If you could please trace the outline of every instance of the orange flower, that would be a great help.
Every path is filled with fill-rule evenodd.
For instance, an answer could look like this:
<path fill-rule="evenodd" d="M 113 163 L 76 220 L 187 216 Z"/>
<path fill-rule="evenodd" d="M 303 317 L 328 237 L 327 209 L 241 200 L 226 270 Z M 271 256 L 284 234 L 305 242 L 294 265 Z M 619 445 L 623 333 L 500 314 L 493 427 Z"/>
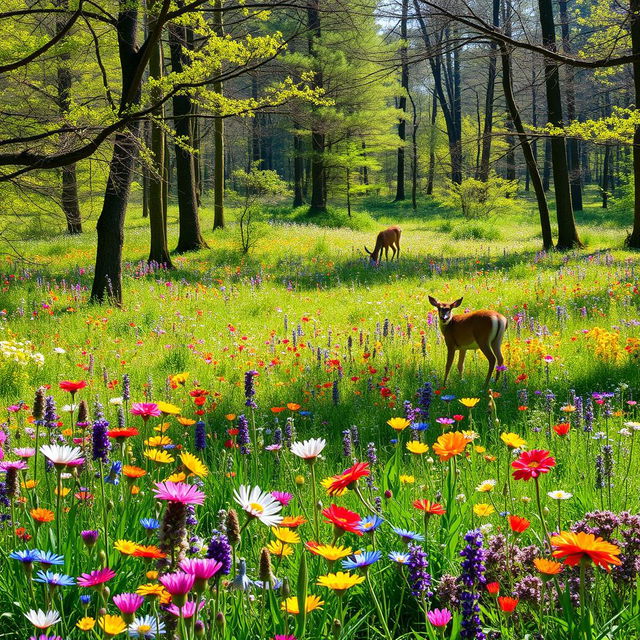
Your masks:
<path fill-rule="evenodd" d="M 302 516 L 298 515 L 296 516 L 285 516 L 280 523 L 281 528 L 282 527 L 290 528 L 295 529 L 308 521 Z"/>
<path fill-rule="evenodd" d="M 134 557 L 141 557 L 147 559 L 159 559 L 164 558 L 168 555 L 161 551 L 157 546 L 153 545 L 146 546 L 144 545 L 138 545 L 133 554 Z"/>
<path fill-rule="evenodd" d="M 611 565 L 621 566 L 621 560 L 617 557 L 620 553 L 619 547 L 592 534 L 581 532 L 575 533 L 566 531 L 550 538 L 551 545 L 554 549 L 552 556 L 563 560 L 564 564 L 575 566 L 583 561 L 587 562 L 591 561 L 609 572 Z"/>
<path fill-rule="evenodd" d="M 196 421 L 195 420 L 183 417 L 178 417 L 177 420 L 181 425 L 186 426 L 190 426 L 196 423 Z"/>
<path fill-rule="evenodd" d="M 535 558 L 533 562 L 537 570 L 541 573 L 545 575 L 550 576 L 559 574 L 562 570 L 562 564 L 558 562 L 551 560 L 543 558 Z"/>
<path fill-rule="evenodd" d="M 523 517 L 518 516 L 514 515 L 510 515 L 508 518 L 510 529 L 515 533 L 522 533 L 528 529 L 531 524 L 529 520 Z"/>
<path fill-rule="evenodd" d="M 421 500 L 417 500 L 413 502 L 413 506 L 417 509 L 424 511 L 427 515 L 444 515 L 446 512 L 442 505 L 437 502 L 432 502 L 428 500 L 423 499 Z"/>
<path fill-rule="evenodd" d="M 41 508 L 35 508 L 30 510 L 30 514 L 33 519 L 34 520 L 39 523 L 46 523 L 54 521 L 54 515 L 53 511 L 47 509 Z"/>
<path fill-rule="evenodd" d="M 455 431 L 442 434 L 433 445 L 433 451 L 438 455 L 441 462 L 445 462 L 464 451 L 469 442 L 469 440 L 460 432 Z"/>
<path fill-rule="evenodd" d="M 340 474 L 333 476 L 327 484 L 327 491 L 330 496 L 340 495 L 344 490 L 352 487 L 360 477 L 365 477 L 370 475 L 369 467 L 369 463 L 358 462 L 351 467 Z"/>
<path fill-rule="evenodd" d="M 570 429 L 570 423 L 560 423 L 553 426 L 553 428 L 554 432 L 559 436 L 563 436 L 567 435 Z"/>
<path fill-rule="evenodd" d="M 300 405 L 296 403 L 287 403 L 286 407 L 291 411 L 296 411 L 300 409 L 301 405 Z"/>
<path fill-rule="evenodd" d="M 126 477 L 134 479 L 144 476 L 147 472 L 143 469 L 139 467 L 130 465 L 126 465 L 122 467 L 122 472 Z"/>
<path fill-rule="evenodd" d="M 519 602 L 518 599 L 506 596 L 498 597 L 498 603 L 500 608 L 503 612 L 508 614 L 512 613 L 515 609 Z"/>

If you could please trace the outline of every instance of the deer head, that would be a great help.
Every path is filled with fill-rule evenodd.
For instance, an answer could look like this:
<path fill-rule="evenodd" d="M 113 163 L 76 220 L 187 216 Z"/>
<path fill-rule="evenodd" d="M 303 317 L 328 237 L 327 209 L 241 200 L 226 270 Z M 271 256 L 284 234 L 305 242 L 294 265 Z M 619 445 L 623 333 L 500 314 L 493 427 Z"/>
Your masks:
<path fill-rule="evenodd" d="M 438 302 L 436 299 L 431 296 L 428 296 L 429 302 L 438 310 L 439 320 L 443 325 L 447 325 L 451 321 L 452 313 L 452 309 L 459 307 L 462 302 L 463 298 L 460 298 L 451 303 Z"/>
<path fill-rule="evenodd" d="M 375 250 L 373 252 L 369 251 L 367 247 L 365 245 L 364 247 L 365 251 L 370 257 L 371 262 L 377 262 L 377 250 L 373 249 Z"/>

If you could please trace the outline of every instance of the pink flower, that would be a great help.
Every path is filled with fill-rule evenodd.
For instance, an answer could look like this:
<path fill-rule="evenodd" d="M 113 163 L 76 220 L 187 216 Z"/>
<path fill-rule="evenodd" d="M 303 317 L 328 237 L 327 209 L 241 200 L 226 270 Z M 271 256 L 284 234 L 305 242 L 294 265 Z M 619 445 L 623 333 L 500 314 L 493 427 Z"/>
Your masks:
<path fill-rule="evenodd" d="M 93 571 L 89 573 L 85 573 L 78 577 L 77 582 L 78 586 L 85 587 L 94 587 L 109 581 L 116 575 L 115 571 L 107 567 Z"/>
<path fill-rule="evenodd" d="M 274 498 L 284 506 L 287 506 L 292 499 L 293 499 L 293 495 L 287 492 L 273 491 L 271 494 L 273 498 Z"/>
<path fill-rule="evenodd" d="M 35 448 L 14 448 L 13 451 L 14 455 L 21 458 L 29 458 L 35 455 Z"/>
<path fill-rule="evenodd" d="M 144 601 L 143 597 L 134 593 L 122 593 L 113 597 L 113 601 L 117 608 L 124 614 L 134 614 Z"/>
<path fill-rule="evenodd" d="M 439 610 L 440 609 L 435 609 L 427 613 L 427 616 L 432 625 L 436 627 L 445 627 L 452 618 L 452 614 L 447 608 Z"/>
<path fill-rule="evenodd" d="M 273 640 L 296 640 L 295 636 L 291 635 L 280 635 L 280 634 L 274 636 Z"/>
<path fill-rule="evenodd" d="M 165 482 L 156 482 L 155 496 L 157 499 L 186 504 L 192 504 L 203 505 L 206 495 L 195 486 L 180 482 L 175 482 L 167 481 Z"/>
<path fill-rule="evenodd" d="M 161 413 L 156 403 L 133 403 L 130 412 L 131 414 L 141 416 L 145 422 L 151 416 L 155 417 L 159 417 Z"/>
<path fill-rule="evenodd" d="M 179 595 L 185 595 L 192 589 L 195 578 L 194 574 L 190 574 L 180 570 L 179 572 L 169 573 L 163 575 L 158 578 L 160 583 L 163 585 L 172 596 Z"/>
<path fill-rule="evenodd" d="M 0 462 L 0 471 L 7 471 L 11 469 L 18 471 L 26 469 L 28 465 L 24 461 L 20 460 L 21 461 L 10 461 Z"/>
<path fill-rule="evenodd" d="M 175 616 L 181 616 L 186 619 L 193 617 L 194 614 L 202 609 L 206 601 L 202 600 L 197 604 L 193 601 L 188 601 L 180 608 L 173 603 L 168 606 L 166 610 Z"/>
<path fill-rule="evenodd" d="M 213 559 L 201 558 L 196 559 L 187 559 L 180 561 L 179 568 L 183 571 L 194 576 L 196 580 L 208 580 L 217 573 L 222 566 L 222 563 Z"/>

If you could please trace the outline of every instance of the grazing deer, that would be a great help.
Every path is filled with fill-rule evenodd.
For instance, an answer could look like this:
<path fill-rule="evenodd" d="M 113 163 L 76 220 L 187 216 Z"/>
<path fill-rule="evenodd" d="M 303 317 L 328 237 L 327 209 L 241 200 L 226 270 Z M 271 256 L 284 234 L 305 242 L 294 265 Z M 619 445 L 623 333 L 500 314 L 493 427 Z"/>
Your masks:
<path fill-rule="evenodd" d="M 485 384 L 487 388 L 497 362 L 498 366 L 502 367 L 504 361 L 501 351 L 501 343 L 508 324 L 507 318 L 498 312 L 490 310 L 483 310 L 457 315 L 452 315 L 452 310 L 460 306 L 462 298 L 450 303 L 442 303 L 429 296 L 429 301 L 438 311 L 441 330 L 448 350 L 444 381 L 445 385 L 455 357 L 455 352 L 459 350 L 458 369 L 462 377 L 466 351 L 480 349 L 490 363 Z M 496 380 L 499 378 L 501 370 L 497 369 Z"/>
<path fill-rule="evenodd" d="M 382 250 L 384 250 L 387 261 L 389 260 L 389 246 L 392 250 L 392 260 L 397 255 L 397 259 L 399 259 L 400 251 L 400 243 L 401 229 L 397 226 L 392 226 L 380 232 L 377 236 L 376 243 L 373 252 L 369 251 L 366 246 L 364 247 L 366 252 L 370 255 L 370 260 L 376 264 L 378 264 L 381 258 Z"/>

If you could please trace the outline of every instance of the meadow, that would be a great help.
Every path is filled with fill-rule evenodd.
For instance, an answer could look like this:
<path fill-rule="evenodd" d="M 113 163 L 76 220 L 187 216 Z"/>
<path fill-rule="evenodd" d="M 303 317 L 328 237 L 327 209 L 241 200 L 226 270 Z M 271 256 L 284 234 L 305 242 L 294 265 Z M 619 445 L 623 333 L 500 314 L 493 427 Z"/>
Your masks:
<path fill-rule="evenodd" d="M 530 207 L 501 219 L 472 223 L 427 201 L 416 212 L 371 198 L 350 218 L 339 208 L 317 219 L 274 206 L 253 253 L 238 252 L 236 227 L 205 234 L 211 249 L 175 258 L 172 271 L 146 264 L 147 224 L 132 207 L 126 232 L 124 306 L 120 309 L 87 304 L 93 265 L 94 231 L 70 239 L 50 229 L 47 239 L 33 239 L 27 231 L 12 244 L 26 259 L 7 256 L 1 278 L 0 395 L 5 407 L 2 431 L 0 638 L 21 638 L 202 637 L 230 640 L 478 638 L 613 639 L 639 637 L 640 492 L 637 400 L 640 382 L 637 254 L 620 249 L 627 229 L 617 213 L 605 213 L 593 202 L 577 217 L 585 249 L 568 253 L 540 253 L 537 220 Z M 506 369 L 498 382 L 483 390 L 486 362 L 480 354 L 468 356 L 464 378 L 454 370 L 446 388 L 441 385 L 446 351 L 429 295 L 448 301 L 464 296 L 461 309 L 496 308 L 510 320 L 503 347 Z M 371 266 L 362 250 L 388 222 L 403 227 L 400 261 Z M 176 227 L 172 208 L 169 230 L 175 245 Z M 204 209 L 203 228 L 211 229 L 210 210 Z"/>

